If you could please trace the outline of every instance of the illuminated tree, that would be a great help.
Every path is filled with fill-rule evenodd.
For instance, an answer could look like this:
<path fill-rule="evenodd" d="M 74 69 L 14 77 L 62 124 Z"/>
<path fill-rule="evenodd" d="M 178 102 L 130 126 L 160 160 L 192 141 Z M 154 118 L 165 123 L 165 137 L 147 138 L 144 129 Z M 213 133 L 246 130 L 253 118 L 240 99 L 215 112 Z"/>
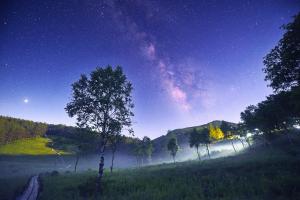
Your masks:
<path fill-rule="evenodd" d="M 209 132 L 210 136 L 213 141 L 216 141 L 220 140 L 224 138 L 224 134 L 220 128 L 218 127 L 214 127 L 211 123 L 209 126 Z"/>

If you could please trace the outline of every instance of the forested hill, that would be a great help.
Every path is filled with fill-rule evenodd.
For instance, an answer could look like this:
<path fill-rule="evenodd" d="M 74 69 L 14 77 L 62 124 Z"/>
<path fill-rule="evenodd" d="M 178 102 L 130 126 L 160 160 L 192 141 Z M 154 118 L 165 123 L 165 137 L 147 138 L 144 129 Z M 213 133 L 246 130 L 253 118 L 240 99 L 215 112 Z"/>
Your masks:
<path fill-rule="evenodd" d="M 53 147 L 60 149 L 65 149 L 65 146 L 72 145 L 78 146 L 79 144 L 82 148 L 86 147 L 88 151 L 89 150 L 95 151 L 97 146 L 95 138 L 95 134 L 87 130 L 74 127 L 70 126 L 49 124 L 14 118 L 8 117 L 0 116 L 0 145 L 6 144 L 14 141 L 19 139 L 39 137 L 49 137 L 52 139 L 52 143 Z M 220 127 L 223 121 L 217 120 L 206 124 L 187 128 L 177 129 L 170 131 L 165 135 L 159 137 L 153 140 L 154 153 L 168 152 L 166 150 L 167 143 L 169 138 L 176 136 L 180 147 L 187 146 L 190 133 L 195 127 L 198 130 L 207 127 L 211 124 L 216 127 Z M 133 151 L 134 147 L 134 144 L 137 139 L 135 138 L 124 136 L 120 143 L 118 148 L 127 151 Z M 236 124 L 229 122 L 225 122 L 234 127 Z"/>
<path fill-rule="evenodd" d="M 0 145 L 3 144 L 9 143 L 16 140 L 20 139 L 37 137 L 50 136 L 58 136 L 65 137 L 71 139 L 82 139 L 81 135 L 85 134 L 85 138 L 92 137 L 91 134 L 86 134 L 88 131 L 74 127 L 62 125 L 55 125 L 38 122 L 27 120 L 14 118 L 10 117 L 0 116 Z"/>
<path fill-rule="evenodd" d="M 50 143 L 46 145 L 58 150 L 62 150 L 69 151 L 73 152 L 76 148 L 80 148 L 80 151 L 86 151 L 93 152 L 97 151 L 97 141 L 99 141 L 94 133 L 85 129 L 82 129 L 75 127 L 63 125 L 56 125 L 15 118 L 10 117 L 0 116 L 0 146 L 4 146 L 6 144 L 23 139 L 41 137 L 50 138 Z M 132 151 L 134 143 L 136 138 L 129 137 L 123 136 L 118 148 L 126 152 Z M 30 141 L 34 142 L 35 140 Z"/>
<path fill-rule="evenodd" d="M 153 145 L 155 146 L 154 153 L 160 153 L 158 152 L 165 148 L 166 148 L 169 138 L 172 137 L 176 136 L 179 146 L 182 147 L 186 146 L 188 144 L 189 136 L 193 129 L 201 130 L 201 129 L 210 127 L 209 126 L 209 125 L 213 125 L 215 127 L 220 127 L 223 122 L 228 123 L 231 127 L 235 127 L 238 125 L 237 124 L 230 122 L 218 120 L 214 120 L 216 121 L 209 122 L 209 123 L 197 126 L 190 127 L 177 129 L 169 131 L 168 132 L 166 135 L 163 135 L 153 140 Z"/>
<path fill-rule="evenodd" d="M 0 116 L 0 144 L 5 144 L 19 139 L 35 137 L 39 136 L 43 136 L 46 132 L 49 126 L 45 123 L 33 122 L 33 121 L 14 118 L 8 117 Z"/>

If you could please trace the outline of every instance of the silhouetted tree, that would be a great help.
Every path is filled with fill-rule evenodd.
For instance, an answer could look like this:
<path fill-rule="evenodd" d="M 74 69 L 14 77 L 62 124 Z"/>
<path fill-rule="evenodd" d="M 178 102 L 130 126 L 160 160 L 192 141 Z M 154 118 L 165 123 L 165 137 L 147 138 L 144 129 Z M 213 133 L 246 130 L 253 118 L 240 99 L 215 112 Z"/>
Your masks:
<path fill-rule="evenodd" d="M 224 138 L 231 141 L 232 146 L 234 151 L 237 152 L 233 142 L 234 140 L 235 138 L 236 140 L 236 135 L 234 133 L 234 128 L 230 126 L 227 122 L 223 121 L 222 122 L 220 128 L 224 134 Z"/>
<path fill-rule="evenodd" d="M 143 154 L 144 154 L 142 142 L 141 140 L 137 138 L 134 142 L 134 145 L 133 152 L 136 157 L 137 165 L 138 167 L 142 165 L 140 164 L 144 164 L 142 162 Z"/>
<path fill-rule="evenodd" d="M 167 149 L 169 150 L 171 155 L 173 158 L 174 164 L 175 162 L 175 158 L 177 153 L 179 149 L 179 148 L 176 137 L 171 137 L 173 138 L 170 138 L 167 145 Z"/>
<path fill-rule="evenodd" d="M 100 136 L 101 140 L 99 143 L 101 157 L 99 167 L 99 185 L 103 176 L 104 154 L 106 145 L 110 136 L 120 132 L 123 127 L 131 127 L 131 118 L 133 115 L 132 111 L 133 105 L 131 94 L 132 86 L 123 73 L 122 69 L 118 65 L 114 70 L 110 65 L 105 68 L 96 68 L 96 70 L 92 71 L 89 78 L 85 75 L 81 75 L 80 79 L 73 84 L 72 85 L 72 90 L 73 92 L 71 101 L 67 105 L 65 109 L 70 117 L 76 117 L 77 125 L 82 128 L 90 129 Z"/>
<path fill-rule="evenodd" d="M 200 131 L 201 139 L 201 143 L 205 144 L 208 156 L 209 156 L 210 159 L 211 157 L 210 158 L 209 144 L 211 144 L 212 140 L 210 136 L 210 130 L 208 128 L 204 128 Z"/>
<path fill-rule="evenodd" d="M 250 137 L 248 137 L 248 132 L 246 128 L 244 123 L 238 123 L 237 128 L 236 130 L 238 135 L 239 135 L 239 138 L 243 146 L 244 147 L 245 147 L 244 145 L 244 141 L 246 141 L 248 145 L 249 148 L 251 148 L 250 139 Z"/>
<path fill-rule="evenodd" d="M 199 161 L 201 160 L 199 149 L 200 146 L 202 141 L 202 139 L 201 141 L 202 137 L 200 133 L 200 131 L 199 133 L 195 127 L 190 134 L 189 139 L 189 143 L 191 148 L 194 147 L 196 148 L 197 153 Z"/>
<path fill-rule="evenodd" d="M 110 136 L 109 139 L 110 144 L 112 152 L 112 156 L 110 170 L 111 174 L 113 171 L 114 165 L 115 153 L 117 149 L 118 144 L 121 142 L 122 138 L 121 134 L 120 133 L 116 133 L 118 134 L 112 135 Z"/>
<path fill-rule="evenodd" d="M 281 90 L 288 90 L 294 86 L 299 86 L 300 80 L 300 35 L 300 12 L 294 17 L 294 21 L 281 27 L 285 30 L 282 40 L 281 38 L 278 43 L 271 51 L 270 53 L 265 56 L 264 61 L 265 68 L 263 69 L 266 74 L 265 79 L 266 80 L 270 81 L 270 86 L 277 92 Z"/>
<path fill-rule="evenodd" d="M 149 137 L 145 136 L 142 141 L 143 155 L 145 155 L 147 157 L 148 163 L 150 163 L 152 159 L 153 146 L 152 143 L 151 139 Z"/>

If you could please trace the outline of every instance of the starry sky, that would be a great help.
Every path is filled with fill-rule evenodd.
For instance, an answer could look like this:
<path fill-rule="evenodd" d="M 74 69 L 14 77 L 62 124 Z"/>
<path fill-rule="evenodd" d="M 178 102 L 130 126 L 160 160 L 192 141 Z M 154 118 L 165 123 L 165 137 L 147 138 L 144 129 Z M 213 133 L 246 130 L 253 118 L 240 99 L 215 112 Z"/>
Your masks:
<path fill-rule="evenodd" d="M 64 109 L 71 96 L 71 85 L 83 73 L 87 74 L 98 66 L 121 65 L 134 88 L 133 95 L 135 105 L 133 123 L 136 136 L 141 137 L 145 135 L 155 138 L 172 129 L 203 124 L 215 120 L 240 121 L 240 114 L 249 104 L 256 104 L 272 92 L 264 80 L 262 59 L 282 36 L 283 31 L 279 29 L 281 25 L 291 21 L 293 16 L 300 11 L 300 3 L 296 0 L 182 0 L 145 1 L 141 0 L 121 1 L 97 0 L 31 1 L 12 1 L 1 1 L 0 24 L 0 115 L 9 116 L 57 124 L 75 125 L 75 120 L 68 117 Z"/>

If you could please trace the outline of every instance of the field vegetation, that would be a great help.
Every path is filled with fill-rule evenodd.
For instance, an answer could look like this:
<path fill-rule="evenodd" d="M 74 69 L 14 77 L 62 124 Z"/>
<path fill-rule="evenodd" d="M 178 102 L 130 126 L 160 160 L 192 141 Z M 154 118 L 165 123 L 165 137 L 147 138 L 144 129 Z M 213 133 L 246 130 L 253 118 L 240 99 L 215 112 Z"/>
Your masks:
<path fill-rule="evenodd" d="M 101 199 L 191 199 L 297 199 L 300 195 L 300 149 L 295 146 L 290 146 L 285 138 L 280 137 L 273 142 L 273 149 L 265 146 L 257 147 L 256 150 L 248 150 L 235 156 L 202 161 L 190 161 L 173 164 L 164 164 L 133 169 L 116 170 L 113 174 L 106 171 L 103 181 L 103 193 L 97 195 L 101 195 Z M 40 195 L 41 200 L 52 199 L 93 199 L 97 194 L 95 186 L 97 174 L 94 170 L 77 174 L 70 173 L 56 174 L 47 174 L 42 177 L 43 189 Z M 293 140 L 299 144 L 299 136 Z"/>
<path fill-rule="evenodd" d="M 40 137 L 36 137 L 34 138 L 30 138 L 17 140 L 7 144 L 0 146 L 0 154 L 5 155 L 54 155 L 59 153 L 60 154 L 68 154 L 68 152 L 54 149 L 49 146 L 50 145 L 52 140 L 47 138 Z"/>

